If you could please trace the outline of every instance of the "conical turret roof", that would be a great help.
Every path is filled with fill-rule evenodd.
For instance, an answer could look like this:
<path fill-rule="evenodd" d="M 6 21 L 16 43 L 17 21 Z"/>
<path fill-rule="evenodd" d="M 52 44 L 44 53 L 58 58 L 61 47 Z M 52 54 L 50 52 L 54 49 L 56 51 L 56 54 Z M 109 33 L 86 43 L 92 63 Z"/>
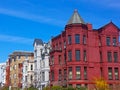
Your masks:
<path fill-rule="evenodd" d="M 74 10 L 74 12 L 70 19 L 69 20 L 67 24 L 67 25 L 70 24 L 76 24 L 80 23 L 85 24 L 85 23 L 82 18 L 79 14 L 77 10 Z"/>

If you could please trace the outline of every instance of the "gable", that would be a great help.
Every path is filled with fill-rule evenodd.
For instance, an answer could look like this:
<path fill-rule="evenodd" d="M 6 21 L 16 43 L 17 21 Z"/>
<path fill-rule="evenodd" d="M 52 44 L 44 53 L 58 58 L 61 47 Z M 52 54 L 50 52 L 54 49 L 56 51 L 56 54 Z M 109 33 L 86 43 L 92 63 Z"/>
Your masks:
<path fill-rule="evenodd" d="M 100 29 L 102 33 L 103 33 L 110 34 L 108 33 L 113 34 L 119 34 L 119 29 L 116 25 L 111 22 L 110 23 L 106 25 L 101 28 Z"/>

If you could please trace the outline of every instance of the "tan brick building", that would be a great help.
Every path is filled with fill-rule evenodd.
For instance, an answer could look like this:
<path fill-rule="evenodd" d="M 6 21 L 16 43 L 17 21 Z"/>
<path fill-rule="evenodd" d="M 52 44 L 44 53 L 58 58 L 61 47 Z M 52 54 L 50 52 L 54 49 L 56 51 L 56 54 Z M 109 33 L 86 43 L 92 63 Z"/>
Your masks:
<path fill-rule="evenodd" d="M 23 63 L 26 59 L 30 60 L 34 60 L 34 54 L 31 52 L 20 51 L 17 51 L 13 52 L 13 53 L 9 55 L 10 63 L 10 86 L 13 87 L 18 87 L 22 88 L 22 84 L 23 72 Z"/>

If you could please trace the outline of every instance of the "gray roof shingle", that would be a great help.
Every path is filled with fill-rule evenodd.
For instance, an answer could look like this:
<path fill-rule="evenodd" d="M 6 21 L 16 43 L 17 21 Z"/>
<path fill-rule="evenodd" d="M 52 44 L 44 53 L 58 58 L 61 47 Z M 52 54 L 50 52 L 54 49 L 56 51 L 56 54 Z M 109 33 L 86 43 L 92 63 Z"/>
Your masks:
<path fill-rule="evenodd" d="M 67 24 L 67 25 L 70 24 L 76 24 L 80 23 L 85 24 L 84 20 L 82 18 L 79 14 L 77 10 L 74 10 L 74 12 L 70 19 L 69 20 Z"/>

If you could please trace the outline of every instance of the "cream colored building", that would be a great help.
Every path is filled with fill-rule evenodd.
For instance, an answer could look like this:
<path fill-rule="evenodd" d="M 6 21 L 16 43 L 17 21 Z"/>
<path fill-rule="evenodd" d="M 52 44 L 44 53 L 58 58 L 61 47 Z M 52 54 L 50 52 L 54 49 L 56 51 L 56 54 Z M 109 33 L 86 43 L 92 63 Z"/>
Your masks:
<path fill-rule="evenodd" d="M 34 60 L 32 59 L 27 58 L 27 60 L 26 58 L 24 62 L 23 63 L 23 75 L 22 86 L 23 90 L 25 88 L 29 88 L 27 87 L 33 86 L 34 80 Z"/>
<path fill-rule="evenodd" d="M 22 88 L 23 76 L 23 64 L 25 60 L 34 60 L 34 54 L 32 52 L 20 51 L 17 51 L 13 52 L 13 53 L 9 55 L 10 63 L 10 86 L 13 87 L 17 87 Z"/>

